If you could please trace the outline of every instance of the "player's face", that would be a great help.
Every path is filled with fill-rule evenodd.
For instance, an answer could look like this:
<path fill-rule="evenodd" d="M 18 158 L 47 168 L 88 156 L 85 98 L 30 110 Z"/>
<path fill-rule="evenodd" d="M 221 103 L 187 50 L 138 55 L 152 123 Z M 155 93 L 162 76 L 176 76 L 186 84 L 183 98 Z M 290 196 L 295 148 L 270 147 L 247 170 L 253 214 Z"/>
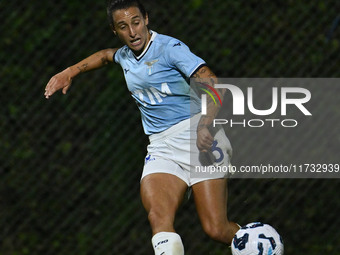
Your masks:
<path fill-rule="evenodd" d="M 126 9 L 120 9 L 113 12 L 114 28 L 114 33 L 117 34 L 121 41 L 125 44 L 137 55 L 142 53 L 150 39 L 150 34 L 147 27 L 148 23 L 148 15 L 144 18 L 142 14 L 139 9 L 140 8 L 134 7 L 130 7 Z"/>

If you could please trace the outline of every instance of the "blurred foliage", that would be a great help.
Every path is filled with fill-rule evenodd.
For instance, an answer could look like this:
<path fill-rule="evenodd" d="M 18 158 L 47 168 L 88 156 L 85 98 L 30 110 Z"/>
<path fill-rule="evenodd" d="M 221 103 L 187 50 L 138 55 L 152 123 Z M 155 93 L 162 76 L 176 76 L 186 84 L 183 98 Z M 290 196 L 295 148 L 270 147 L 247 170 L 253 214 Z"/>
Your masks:
<path fill-rule="evenodd" d="M 138 111 L 127 90 L 120 67 L 115 65 L 80 76 L 66 95 L 57 94 L 47 101 L 43 96 L 45 86 L 51 76 L 99 49 L 119 46 L 120 42 L 111 33 L 106 17 L 105 1 L 40 1 L 36 0 L 22 1 L 0 1 L 0 60 L 2 64 L 0 71 L 1 106 L 0 111 L 0 255 L 43 254 L 49 255 L 60 254 L 151 254 L 150 233 L 146 215 L 139 199 L 139 182 L 147 140 L 143 134 Z M 150 15 L 150 29 L 176 37 L 188 44 L 193 51 L 204 59 L 217 75 L 224 77 L 339 77 L 339 49 L 340 27 L 331 28 L 339 14 L 340 2 L 332 1 L 252 0 L 246 1 L 200 0 L 174 1 L 144 1 Z M 306 179 L 252 180 L 237 179 L 230 181 L 230 218 L 242 224 L 257 220 L 268 222 L 278 229 L 285 241 L 286 254 L 329 254 L 340 255 L 339 238 L 339 181 Z M 230 254 L 228 248 L 209 239 L 204 235 L 195 212 L 192 197 L 180 207 L 176 227 L 183 239 L 188 255 L 209 254 L 213 255 Z M 235 151 L 252 151 L 250 142 L 233 138 Z M 334 149 L 339 149 L 339 136 L 329 137 L 320 130 L 318 139 L 335 144 Z M 277 148 L 281 153 L 286 147 Z"/>

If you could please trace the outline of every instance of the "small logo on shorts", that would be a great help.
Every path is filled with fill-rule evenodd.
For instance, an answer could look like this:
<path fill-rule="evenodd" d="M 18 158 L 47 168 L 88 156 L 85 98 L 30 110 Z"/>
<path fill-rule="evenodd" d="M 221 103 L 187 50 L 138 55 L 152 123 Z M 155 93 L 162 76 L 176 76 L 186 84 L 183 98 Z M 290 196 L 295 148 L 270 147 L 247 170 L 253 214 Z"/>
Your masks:
<path fill-rule="evenodd" d="M 155 160 L 155 158 L 153 157 L 150 156 L 152 155 L 147 155 L 145 158 L 145 164 L 146 164 L 151 161 Z"/>

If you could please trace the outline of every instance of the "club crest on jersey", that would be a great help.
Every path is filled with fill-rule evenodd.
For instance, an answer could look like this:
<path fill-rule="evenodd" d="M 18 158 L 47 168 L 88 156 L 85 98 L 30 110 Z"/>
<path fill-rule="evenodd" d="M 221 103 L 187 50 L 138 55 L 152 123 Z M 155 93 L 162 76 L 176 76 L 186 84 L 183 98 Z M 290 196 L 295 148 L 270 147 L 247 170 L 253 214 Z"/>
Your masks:
<path fill-rule="evenodd" d="M 153 65 L 159 61 L 157 58 L 156 60 L 148 61 L 145 62 L 145 63 L 148 67 L 147 66 L 148 74 L 149 75 L 153 74 L 152 73 Z"/>

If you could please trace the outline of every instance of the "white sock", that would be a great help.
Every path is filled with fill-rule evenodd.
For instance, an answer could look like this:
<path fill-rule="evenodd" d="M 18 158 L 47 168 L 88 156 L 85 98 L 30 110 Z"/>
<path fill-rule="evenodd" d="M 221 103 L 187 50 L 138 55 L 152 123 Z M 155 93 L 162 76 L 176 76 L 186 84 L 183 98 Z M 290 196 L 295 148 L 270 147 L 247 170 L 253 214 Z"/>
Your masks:
<path fill-rule="evenodd" d="M 184 255 L 184 249 L 183 244 L 181 238 L 177 233 L 169 232 L 159 232 L 152 237 L 152 244 L 154 249 L 155 255 Z"/>

